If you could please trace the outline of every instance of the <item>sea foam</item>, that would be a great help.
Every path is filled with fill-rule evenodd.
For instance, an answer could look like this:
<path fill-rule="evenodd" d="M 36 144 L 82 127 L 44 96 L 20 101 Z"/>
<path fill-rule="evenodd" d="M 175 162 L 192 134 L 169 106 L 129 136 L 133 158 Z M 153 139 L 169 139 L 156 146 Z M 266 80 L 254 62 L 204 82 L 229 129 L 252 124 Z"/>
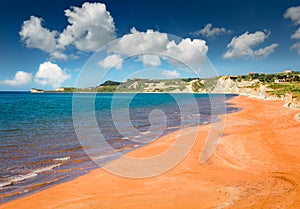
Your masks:
<path fill-rule="evenodd" d="M 56 167 L 58 167 L 62 164 L 55 164 L 53 165 L 52 165 L 36 169 L 29 173 L 23 175 L 19 175 L 10 177 L 5 181 L 1 183 L 0 184 L 0 188 L 8 186 L 18 182 L 26 180 L 32 178 L 36 177 L 40 173 L 51 170 Z"/>

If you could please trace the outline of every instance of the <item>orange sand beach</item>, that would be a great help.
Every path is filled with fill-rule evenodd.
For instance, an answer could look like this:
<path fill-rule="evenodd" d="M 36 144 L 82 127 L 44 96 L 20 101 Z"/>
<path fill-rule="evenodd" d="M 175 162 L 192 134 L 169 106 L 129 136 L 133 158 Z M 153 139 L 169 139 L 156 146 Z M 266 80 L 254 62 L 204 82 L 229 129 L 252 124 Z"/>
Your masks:
<path fill-rule="evenodd" d="M 300 208 L 300 136 L 299 132 L 300 124 L 294 117 L 299 111 L 294 111 L 282 107 L 282 101 L 267 101 L 239 96 L 229 101 L 244 109 L 238 112 L 226 115 L 224 132 L 214 153 L 205 163 L 199 163 L 199 157 L 202 151 L 207 136 L 212 125 L 188 128 L 182 137 L 187 139 L 196 132 L 197 138 L 192 148 L 184 159 L 173 168 L 157 176 L 146 178 L 130 178 L 114 175 L 102 169 L 93 170 L 88 174 L 39 192 L 1 205 L 1 209 L 40 208 L 73 208 L 132 208 L 179 208 L 214 208 L 218 209 L 227 208 Z M 150 157 L 164 152 L 170 148 L 180 133 L 176 132 L 157 140 L 150 144 L 127 154 L 132 157 Z M 122 158 L 108 163 L 107 167 L 115 165 L 122 165 Z"/>

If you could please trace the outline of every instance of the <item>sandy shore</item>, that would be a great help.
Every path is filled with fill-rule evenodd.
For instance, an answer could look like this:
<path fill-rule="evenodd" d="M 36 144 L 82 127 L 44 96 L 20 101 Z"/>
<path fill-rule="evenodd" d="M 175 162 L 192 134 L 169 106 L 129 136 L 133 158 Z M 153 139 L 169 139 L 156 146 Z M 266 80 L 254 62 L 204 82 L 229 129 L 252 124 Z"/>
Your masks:
<path fill-rule="evenodd" d="M 210 159 L 203 164 L 199 164 L 199 157 L 202 151 L 205 140 L 211 127 L 208 125 L 197 128 L 188 128 L 186 139 L 197 131 L 197 140 L 185 159 L 172 169 L 156 177 L 135 179 L 116 176 L 101 169 L 94 170 L 90 173 L 69 182 L 63 183 L 32 195 L 6 203 L 0 206 L 4 209 L 35 208 L 96 208 L 179 208 L 214 208 L 218 209 L 227 208 L 300 208 L 300 123 L 296 121 L 294 115 L 299 112 L 283 108 L 281 101 L 265 101 L 239 96 L 229 101 L 244 109 L 242 111 L 227 115 L 225 125 L 224 134 L 216 150 Z M 163 137 L 149 145 L 129 153 L 128 156 L 143 157 L 150 157 L 168 150 L 173 144 L 179 133 L 175 132 L 169 136 Z"/>

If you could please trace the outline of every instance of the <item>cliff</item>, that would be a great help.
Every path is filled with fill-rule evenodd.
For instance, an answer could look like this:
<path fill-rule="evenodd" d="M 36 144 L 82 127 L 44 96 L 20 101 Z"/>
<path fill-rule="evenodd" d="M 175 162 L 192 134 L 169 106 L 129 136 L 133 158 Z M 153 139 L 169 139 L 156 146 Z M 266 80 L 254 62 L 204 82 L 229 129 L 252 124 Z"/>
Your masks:
<path fill-rule="evenodd" d="M 299 91 L 299 84 L 294 85 L 292 84 L 280 84 L 268 83 L 262 82 L 257 79 L 252 80 L 248 81 L 243 80 L 239 81 L 231 79 L 230 76 L 224 76 L 217 79 L 214 86 L 206 86 L 205 81 L 202 87 L 197 90 L 197 92 L 208 93 L 231 93 L 243 95 L 268 100 L 282 100 L 284 104 L 283 106 L 296 110 L 300 110 L 300 102 L 299 95 L 295 94 Z M 202 81 L 197 81 L 200 82 Z"/>
<path fill-rule="evenodd" d="M 44 90 L 32 88 L 30 89 L 30 93 L 44 93 Z"/>

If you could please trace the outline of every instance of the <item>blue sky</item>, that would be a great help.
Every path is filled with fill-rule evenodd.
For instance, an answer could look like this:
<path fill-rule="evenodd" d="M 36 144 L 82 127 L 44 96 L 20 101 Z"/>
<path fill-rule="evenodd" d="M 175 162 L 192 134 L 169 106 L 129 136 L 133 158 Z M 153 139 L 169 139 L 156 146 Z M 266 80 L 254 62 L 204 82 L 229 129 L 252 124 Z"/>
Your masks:
<path fill-rule="evenodd" d="M 27 90 L 32 87 L 49 89 L 61 86 L 75 86 L 79 76 L 87 61 L 94 61 L 95 67 L 100 65 L 104 69 L 95 74 L 91 72 L 86 74 L 92 76 L 86 80 L 95 78 L 95 83 L 99 82 L 105 71 L 112 62 L 116 64 L 114 68 L 104 79 L 122 80 L 129 76 L 133 77 L 140 74 L 135 72 L 145 69 L 161 69 L 163 75 L 173 77 L 184 77 L 193 75 L 180 70 L 180 66 L 166 58 L 153 55 L 153 53 L 159 53 L 174 57 L 190 65 L 200 65 L 199 60 L 193 60 L 197 55 L 193 53 L 188 54 L 183 49 L 191 50 L 188 45 L 200 50 L 219 74 L 245 74 L 249 72 L 280 72 L 287 68 L 300 71 L 300 6 L 300 2 L 291 0 L 257 1 L 194 1 L 190 0 L 182 1 L 136 1 L 132 0 L 122 1 L 109 0 L 105 1 L 82 1 L 60 0 L 45 1 L 31 0 L 25 1 L 3 0 L 0 9 L 0 25 L 1 29 L 0 38 L 0 90 Z M 137 40 L 148 40 L 147 37 L 156 41 L 141 44 L 142 51 L 131 50 L 132 43 L 138 44 Z M 107 42 L 118 39 L 115 44 L 97 53 L 94 58 L 88 59 Z M 171 51 L 169 48 L 172 38 L 166 38 L 165 34 L 171 34 L 179 37 Z M 137 55 L 129 59 L 122 61 L 126 56 Z M 69 16 L 63 12 L 69 8 Z M 105 9 L 99 5 L 106 5 Z M 178 54 L 172 53 L 178 50 Z M 95 2 L 102 4 L 91 4 Z M 70 9 L 73 6 L 77 8 Z"/>

